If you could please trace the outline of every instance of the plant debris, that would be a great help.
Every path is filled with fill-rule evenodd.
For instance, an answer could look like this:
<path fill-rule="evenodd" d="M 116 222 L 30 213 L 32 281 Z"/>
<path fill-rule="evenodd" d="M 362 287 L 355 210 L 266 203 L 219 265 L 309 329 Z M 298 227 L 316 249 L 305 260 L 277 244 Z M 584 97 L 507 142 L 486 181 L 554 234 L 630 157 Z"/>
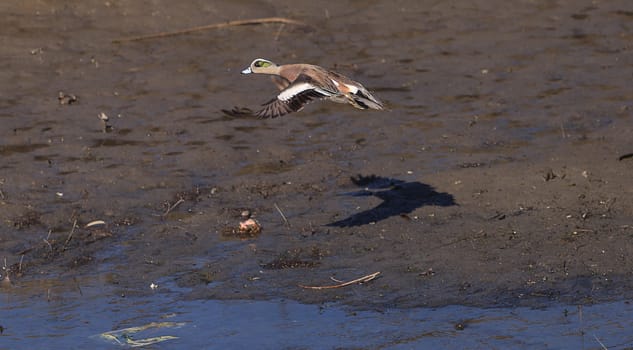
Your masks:
<path fill-rule="evenodd" d="M 297 20 L 279 17 L 269 17 L 267 18 L 263 18 L 240 20 L 236 20 L 189 28 L 187 29 L 169 32 L 160 32 L 160 33 L 131 37 L 115 39 L 111 42 L 115 43 L 119 43 L 144 40 L 168 37 L 187 34 L 200 31 L 230 27 L 234 26 L 255 25 L 273 23 L 289 24 L 308 27 L 308 24 Z"/>
<path fill-rule="evenodd" d="M 317 290 L 328 289 L 332 289 L 339 288 L 347 286 L 358 283 L 365 283 L 370 281 L 376 278 L 382 272 L 377 272 L 370 274 L 350 281 L 339 283 L 341 284 L 322 286 L 313 286 L 299 285 L 299 287 L 307 289 L 313 289 Z"/>

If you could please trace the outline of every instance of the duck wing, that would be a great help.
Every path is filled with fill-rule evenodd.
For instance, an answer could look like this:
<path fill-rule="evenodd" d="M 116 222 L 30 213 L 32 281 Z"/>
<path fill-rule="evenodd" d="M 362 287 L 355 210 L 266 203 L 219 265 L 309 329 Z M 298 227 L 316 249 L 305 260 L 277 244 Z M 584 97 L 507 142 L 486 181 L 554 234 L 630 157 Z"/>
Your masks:
<path fill-rule="evenodd" d="M 264 104 L 264 108 L 254 114 L 260 118 L 274 118 L 282 116 L 286 114 L 298 111 L 302 109 L 304 105 L 312 101 L 333 96 L 338 94 L 337 90 L 332 91 L 332 89 L 317 83 L 314 79 L 307 75 L 301 74 L 287 87 L 280 92 L 276 97 Z"/>

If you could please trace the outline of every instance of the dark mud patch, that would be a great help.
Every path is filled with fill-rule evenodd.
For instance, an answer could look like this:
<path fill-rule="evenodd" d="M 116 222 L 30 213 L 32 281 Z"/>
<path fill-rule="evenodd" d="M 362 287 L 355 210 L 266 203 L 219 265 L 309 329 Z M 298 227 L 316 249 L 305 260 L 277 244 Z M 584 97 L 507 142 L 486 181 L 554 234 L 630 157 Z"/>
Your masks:
<path fill-rule="evenodd" d="M 41 214 L 35 211 L 28 211 L 10 220 L 13 224 L 14 227 L 18 230 L 22 229 L 36 225 L 40 225 L 41 223 L 40 218 Z"/>
<path fill-rule="evenodd" d="M 14 283 L 22 278 L 29 278 L 46 271 L 55 275 L 59 272 L 50 272 L 53 266 L 64 267 L 63 274 L 68 275 L 74 275 L 78 273 L 86 273 L 87 269 L 83 269 L 96 261 L 95 256 L 105 256 L 109 250 L 108 246 L 115 233 L 107 227 L 80 228 L 75 225 L 66 234 L 54 233 L 50 230 L 41 240 L 34 240 L 22 243 L 14 247 L 15 255 L 20 260 L 4 268 L 4 272 Z"/>
<path fill-rule="evenodd" d="M 319 266 L 319 261 L 324 255 L 318 247 L 313 247 L 309 253 L 308 258 L 303 258 L 302 256 L 306 255 L 301 248 L 282 252 L 279 256 L 268 262 L 260 263 L 260 266 L 265 269 L 272 270 L 306 268 L 313 268 Z"/>

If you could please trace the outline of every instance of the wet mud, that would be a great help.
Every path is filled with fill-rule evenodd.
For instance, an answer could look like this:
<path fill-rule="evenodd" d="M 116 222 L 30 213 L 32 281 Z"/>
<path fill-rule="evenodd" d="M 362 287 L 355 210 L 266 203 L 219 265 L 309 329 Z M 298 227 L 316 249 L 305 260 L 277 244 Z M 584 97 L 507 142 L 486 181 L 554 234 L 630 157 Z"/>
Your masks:
<path fill-rule="evenodd" d="M 0 4 L 4 69 L 0 73 L 0 256 L 3 260 L 2 290 L 45 298 L 81 296 L 81 284 L 91 279 L 124 295 L 149 295 L 151 282 L 167 279 L 188 290 L 187 298 L 240 299 L 289 299 L 311 303 L 335 301 L 367 308 L 451 305 L 541 305 L 548 302 L 589 303 L 633 297 L 633 181 L 632 136 L 633 14 L 627 1 L 592 2 L 412 1 L 322 4 L 314 2 L 247 2 L 85 1 L 72 5 L 62 1 L 6 1 Z M 230 110 L 255 109 L 274 95 L 276 89 L 266 77 L 238 74 L 257 56 L 283 63 L 307 62 L 333 69 L 360 81 L 389 107 L 384 111 L 364 111 L 332 103 L 312 103 L 300 112 L 267 121 Z M 279 16 L 303 21 L 309 25 L 269 24 L 229 27 L 140 41 L 112 43 L 117 39 L 234 20 Z M 299 285 L 329 285 L 381 271 L 380 277 L 361 286 L 309 291 Z M 241 231 L 239 224 L 252 217 L 262 230 Z"/>

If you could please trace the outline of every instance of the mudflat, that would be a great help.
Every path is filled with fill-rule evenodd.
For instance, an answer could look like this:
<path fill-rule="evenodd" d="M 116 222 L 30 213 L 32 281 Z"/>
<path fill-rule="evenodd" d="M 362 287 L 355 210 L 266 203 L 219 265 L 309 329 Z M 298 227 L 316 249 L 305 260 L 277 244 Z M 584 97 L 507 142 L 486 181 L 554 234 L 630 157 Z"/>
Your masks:
<path fill-rule="evenodd" d="M 449 305 L 537 305 L 551 301 L 587 303 L 633 297 L 633 266 L 633 118 L 633 15 L 628 1 L 590 2 L 422 1 L 317 3 L 309 1 L 243 2 L 89 1 L 73 4 L 63 1 L 2 1 L 0 9 L 3 68 L 0 72 L 0 257 L 4 263 L 2 288 L 15 293 L 47 297 L 80 295 L 82 283 L 100 283 L 125 295 L 153 293 L 150 284 L 175 283 L 191 298 L 286 298 L 315 303 L 333 301 L 371 308 Z M 302 62 L 321 65 L 360 81 L 389 107 L 384 111 L 360 111 L 348 106 L 319 101 L 294 114 L 268 120 L 222 112 L 236 107 L 256 109 L 277 92 L 267 77 L 238 74 L 257 56 L 282 64 Z M 292 19 L 304 23 L 265 23 L 227 26 L 179 35 L 132 41 L 124 39 L 230 21 L 274 17 Z M 364 285 L 316 290 L 301 287 L 334 285 L 377 272 L 381 275 Z M 240 232 L 238 225 L 249 216 L 261 226 L 261 232 Z"/>

